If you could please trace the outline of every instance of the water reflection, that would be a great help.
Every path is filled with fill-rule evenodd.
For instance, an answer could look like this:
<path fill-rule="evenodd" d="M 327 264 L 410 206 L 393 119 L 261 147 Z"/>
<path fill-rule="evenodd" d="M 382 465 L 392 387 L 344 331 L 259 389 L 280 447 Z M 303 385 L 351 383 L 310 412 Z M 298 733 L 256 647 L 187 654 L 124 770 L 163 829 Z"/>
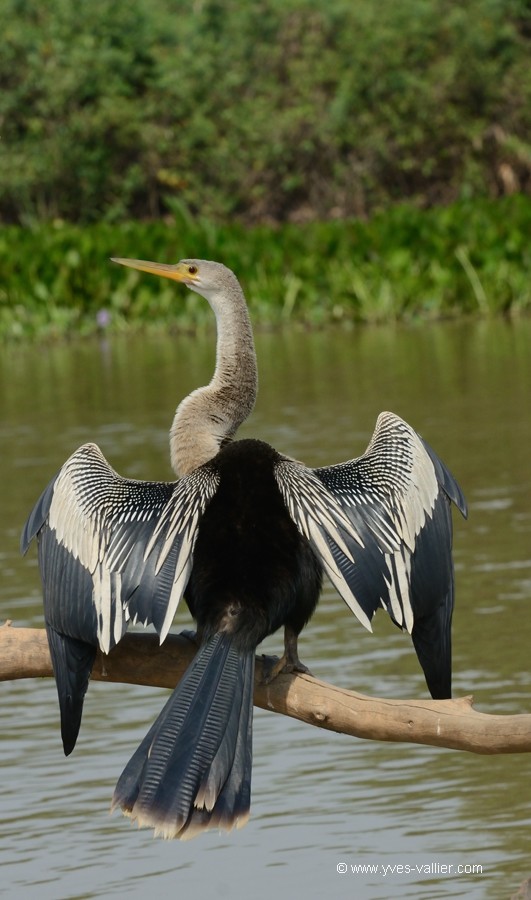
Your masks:
<path fill-rule="evenodd" d="M 327 895 L 368 898 L 507 897 L 531 871 L 529 848 L 531 760 L 526 756 L 490 758 L 419 747 L 356 741 L 257 710 L 252 818 L 246 830 L 227 836 L 210 835 L 189 844 L 157 842 L 118 815 L 106 815 L 116 778 L 163 703 L 160 690 L 91 684 L 79 746 L 68 761 L 61 754 L 54 686 L 46 680 L 2 684 L 0 747 L 3 775 L 0 863 L 10 897 L 64 898 L 145 895 L 148 890 L 236 898 L 270 896 L 275 890 L 315 898 Z M 405 417 L 435 446 L 462 483 L 470 504 L 470 522 L 456 521 L 457 606 L 454 631 L 455 691 L 471 694 L 484 712 L 528 711 L 531 680 L 528 625 L 531 590 L 531 486 L 529 393 L 531 386 L 531 322 L 380 328 L 333 333 L 258 335 L 261 389 L 255 414 L 241 434 L 255 434 L 311 464 L 331 463 L 363 451 L 380 410 L 388 408 Z M 39 349 L 22 347 L 4 349 L 0 364 L 0 440 L 2 467 L 0 611 L 18 624 L 43 624 L 34 552 L 26 561 L 18 556 L 19 529 L 36 496 L 70 451 L 86 440 L 96 440 L 121 474 L 145 478 L 171 477 L 167 456 L 167 429 L 178 399 L 210 376 L 214 355 L 213 334 L 202 339 L 155 337 Z M 391 696 L 425 696 L 425 686 L 409 641 L 378 615 L 374 637 L 366 634 L 329 588 L 300 644 L 303 657 L 319 677 L 369 693 Z M 483 875 L 337 874 L 337 863 L 419 866 L 437 861 L 442 864 L 482 864 Z M 177 629 L 189 624 L 185 609 L 178 611 Z M 278 650 L 278 637 L 267 642 Z"/>

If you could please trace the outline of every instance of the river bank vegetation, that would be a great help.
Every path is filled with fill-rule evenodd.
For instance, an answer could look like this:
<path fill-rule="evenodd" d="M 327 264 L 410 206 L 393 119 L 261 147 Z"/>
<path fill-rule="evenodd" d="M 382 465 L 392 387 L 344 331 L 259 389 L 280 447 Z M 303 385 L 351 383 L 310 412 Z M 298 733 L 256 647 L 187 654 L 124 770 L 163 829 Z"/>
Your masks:
<path fill-rule="evenodd" d="M 79 225 L 57 223 L 25 228 L 12 226 L 0 229 L 0 333 L 4 338 L 49 337 L 91 333 L 101 329 L 119 330 L 150 327 L 194 328 L 210 320 L 209 310 L 188 292 L 180 292 L 173 283 L 122 269 L 108 261 L 111 256 L 139 257 L 172 262 L 187 256 L 219 259 L 238 273 L 248 297 L 255 324 L 273 327 L 291 320 L 314 327 L 333 322 L 366 322 L 499 314 L 517 315 L 531 311 L 530 255 L 531 198 L 515 196 L 494 200 L 463 201 L 446 207 L 423 210 L 399 205 L 366 221 L 352 220 L 247 227 L 241 224 L 221 225 L 182 214 L 169 221 Z"/>
<path fill-rule="evenodd" d="M 4 337 L 55 336 L 101 328 L 143 327 L 171 319 L 191 327 L 203 313 L 187 299 L 175 320 L 172 287 L 115 270 L 106 261 L 110 254 L 174 260 L 186 254 L 222 259 L 241 276 L 258 322 L 273 324 L 289 319 L 313 324 L 528 310 L 531 147 L 531 13 L 528 0 L 5 0 L 0 11 L 0 334 Z"/>

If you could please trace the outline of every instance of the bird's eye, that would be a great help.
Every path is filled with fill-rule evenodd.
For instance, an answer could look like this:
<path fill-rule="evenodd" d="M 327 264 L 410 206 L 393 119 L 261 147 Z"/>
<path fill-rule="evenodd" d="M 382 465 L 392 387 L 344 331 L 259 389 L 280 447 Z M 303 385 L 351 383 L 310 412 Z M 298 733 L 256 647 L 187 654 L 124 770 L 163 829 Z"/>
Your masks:
<path fill-rule="evenodd" d="M 190 275 L 195 275 L 197 272 L 197 266 L 195 265 L 189 265 L 188 267 L 188 271 Z"/>

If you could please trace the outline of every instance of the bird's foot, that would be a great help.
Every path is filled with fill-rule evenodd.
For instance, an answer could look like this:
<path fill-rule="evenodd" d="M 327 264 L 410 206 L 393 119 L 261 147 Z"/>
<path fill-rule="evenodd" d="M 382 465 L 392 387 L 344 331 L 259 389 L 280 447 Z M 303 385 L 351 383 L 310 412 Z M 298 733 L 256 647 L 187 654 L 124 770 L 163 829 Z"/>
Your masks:
<path fill-rule="evenodd" d="M 279 674 L 289 674 L 298 673 L 312 675 L 308 667 L 303 664 L 297 656 L 284 654 L 281 658 L 262 655 L 262 682 L 269 685 Z"/>
<path fill-rule="evenodd" d="M 185 629 L 179 633 L 180 636 L 188 640 L 198 647 L 199 644 L 199 640 L 197 632 L 190 629 Z"/>

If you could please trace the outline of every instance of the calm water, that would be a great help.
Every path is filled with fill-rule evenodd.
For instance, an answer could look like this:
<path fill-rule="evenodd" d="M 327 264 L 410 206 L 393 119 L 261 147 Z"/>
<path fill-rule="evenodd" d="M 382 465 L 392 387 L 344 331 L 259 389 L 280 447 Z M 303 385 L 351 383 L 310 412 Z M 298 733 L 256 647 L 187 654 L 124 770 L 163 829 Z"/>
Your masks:
<path fill-rule="evenodd" d="M 163 703 L 161 690 L 91 684 L 78 748 L 67 761 L 62 755 L 53 682 L 44 680 L 0 684 L 0 759 L 3 773 L 0 806 L 0 887 L 12 898 L 81 898 L 172 894 L 184 897 L 268 898 L 273 895 L 313 898 L 506 898 L 531 874 L 531 756 L 482 757 L 431 748 L 359 741 L 256 710 L 252 817 L 247 828 L 229 836 L 210 834 L 189 843 L 158 841 L 108 809 L 116 779 Z M 350 333 L 263 335 L 257 341 L 261 379 L 258 407 L 241 434 L 259 436 L 291 455 L 315 465 L 340 461 L 364 451 L 379 411 L 389 408 L 406 418 L 431 442 L 459 478 L 471 505 L 468 524 L 456 518 L 455 548 L 457 591 L 454 639 L 455 694 L 473 693 L 479 710 L 509 713 L 531 711 L 530 605 L 531 601 L 531 321 L 360 330 Z M 210 377 L 213 358 L 213 334 L 201 338 L 158 338 L 93 342 L 44 349 L 4 348 L 0 362 L 0 445 L 2 481 L 0 616 L 21 625 L 43 626 L 35 551 L 22 561 L 18 554 L 19 532 L 37 494 L 74 448 L 88 439 L 97 441 L 119 472 L 136 478 L 170 478 L 166 433 L 178 399 Z M 301 641 L 301 656 L 318 677 L 368 693 L 392 697 L 426 696 L 426 688 L 407 636 L 397 633 L 381 613 L 371 637 L 329 588 Z M 412 866 L 411 873 L 337 874 L 337 865 Z M 417 874 L 414 867 L 429 863 L 454 865 L 454 874 Z M 185 608 L 179 610 L 175 628 L 190 627 Z M 281 648 L 279 635 L 267 642 L 273 651 Z M 466 874 L 455 874 L 458 865 L 470 867 Z M 471 874 L 471 866 L 482 866 L 482 874 Z"/>

